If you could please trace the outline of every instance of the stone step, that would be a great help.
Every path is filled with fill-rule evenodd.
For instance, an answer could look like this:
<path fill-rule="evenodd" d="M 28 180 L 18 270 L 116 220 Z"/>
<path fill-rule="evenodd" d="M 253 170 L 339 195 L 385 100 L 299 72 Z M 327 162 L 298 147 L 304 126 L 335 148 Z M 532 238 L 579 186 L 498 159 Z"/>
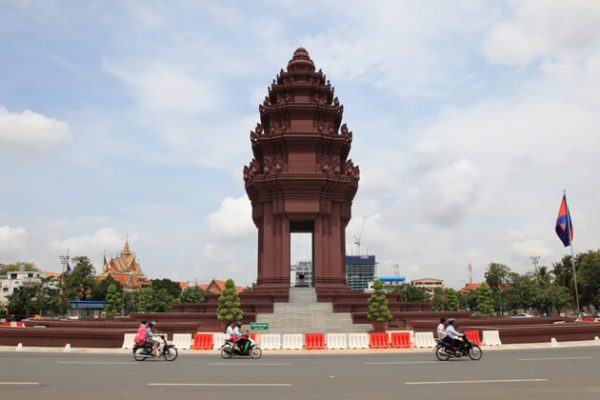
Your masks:
<path fill-rule="evenodd" d="M 351 313 L 334 313 L 332 303 L 318 303 L 315 288 L 290 288 L 288 303 L 275 303 L 273 313 L 258 313 L 256 317 L 256 321 L 269 323 L 269 328 L 268 333 L 308 333 L 312 332 L 335 333 L 353 333 L 368 332 L 372 326 L 365 324 L 353 324 Z"/>

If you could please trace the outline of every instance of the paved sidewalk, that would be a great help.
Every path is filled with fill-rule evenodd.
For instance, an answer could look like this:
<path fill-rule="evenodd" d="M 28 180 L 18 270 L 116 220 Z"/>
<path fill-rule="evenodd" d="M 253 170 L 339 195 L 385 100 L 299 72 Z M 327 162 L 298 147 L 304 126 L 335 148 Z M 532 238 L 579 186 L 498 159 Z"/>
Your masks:
<path fill-rule="evenodd" d="M 357 349 L 335 350 L 263 350 L 263 354 L 268 355 L 338 355 L 342 356 L 346 355 L 365 354 L 408 354 L 432 352 L 433 348 L 412 348 L 410 349 Z M 600 347 L 600 341 L 589 340 L 587 341 L 559 342 L 555 345 L 549 342 L 541 343 L 510 344 L 498 346 L 481 346 L 486 351 L 527 350 L 536 349 L 559 348 L 596 347 Z M 68 352 L 82 354 L 130 354 L 132 350 L 127 350 L 119 348 L 78 348 L 72 347 Z M 63 347 L 45 347 L 23 346 L 21 352 L 46 353 L 62 353 L 66 351 Z M 180 354 L 191 355 L 216 355 L 220 353 L 216 350 L 179 350 Z M 0 352 L 16 352 L 16 346 L 0 346 Z"/>

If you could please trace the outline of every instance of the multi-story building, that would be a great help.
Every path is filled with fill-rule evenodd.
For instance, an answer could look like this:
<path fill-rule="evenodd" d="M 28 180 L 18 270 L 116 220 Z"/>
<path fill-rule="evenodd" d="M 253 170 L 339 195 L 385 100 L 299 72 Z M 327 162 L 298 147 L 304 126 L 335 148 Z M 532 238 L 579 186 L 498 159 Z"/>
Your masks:
<path fill-rule="evenodd" d="M 0 275 L 0 304 L 4 305 L 8 304 L 8 297 L 13 294 L 15 290 L 22 287 L 31 286 L 42 283 L 42 278 L 46 277 L 43 272 L 37 271 L 17 270 L 19 271 L 6 271 L 4 275 Z"/>
<path fill-rule="evenodd" d="M 440 279 L 432 278 L 424 278 L 411 281 L 411 285 L 422 289 L 426 292 L 431 296 L 433 295 L 435 288 L 444 288 L 444 281 Z"/>
<path fill-rule="evenodd" d="M 309 287 L 314 285 L 313 280 L 313 274 L 312 261 L 299 261 L 298 263 L 291 266 L 291 280 L 290 284 L 294 287 Z"/>
<path fill-rule="evenodd" d="M 369 283 L 374 280 L 375 272 L 376 260 L 374 255 L 368 255 L 360 256 L 346 256 L 345 262 L 346 266 L 346 281 L 348 286 L 353 290 L 363 292 L 369 287 Z"/>

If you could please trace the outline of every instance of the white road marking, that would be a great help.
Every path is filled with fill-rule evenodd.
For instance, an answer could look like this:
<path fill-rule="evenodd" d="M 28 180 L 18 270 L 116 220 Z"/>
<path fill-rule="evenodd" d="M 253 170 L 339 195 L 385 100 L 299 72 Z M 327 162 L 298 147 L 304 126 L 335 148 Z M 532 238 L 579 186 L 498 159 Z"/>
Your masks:
<path fill-rule="evenodd" d="M 440 364 L 440 365 L 445 364 L 439 361 L 408 361 L 404 362 L 365 362 L 364 365 L 395 365 L 414 364 Z"/>
<path fill-rule="evenodd" d="M 533 358 L 517 359 L 520 361 L 536 361 L 555 360 L 567 360 L 586 359 L 590 359 L 593 357 L 589 356 L 579 356 L 577 357 L 564 357 L 544 358 Z"/>
<path fill-rule="evenodd" d="M 147 386 L 189 386 L 212 387 L 288 387 L 292 385 L 288 383 L 279 384 L 281 383 L 148 383 Z"/>
<path fill-rule="evenodd" d="M 222 363 L 210 363 L 207 365 L 214 366 L 290 366 L 293 364 L 289 363 L 229 363 L 226 362 Z"/>
<path fill-rule="evenodd" d="M 540 378 L 534 379 L 517 379 L 495 380 L 479 380 L 457 381 L 441 381 L 419 382 L 405 382 L 406 385 L 432 385 L 455 384 L 467 384 L 490 383 L 507 383 L 530 382 L 542 382 L 547 381 L 550 379 Z"/>
<path fill-rule="evenodd" d="M 39 383 L 37 382 L 0 382 L 0 385 L 39 385 Z"/>
<path fill-rule="evenodd" d="M 103 362 L 83 361 L 57 361 L 57 364 L 67 364 L 88 365 L 136 365 L 139 363 L 131 362 Z"/>

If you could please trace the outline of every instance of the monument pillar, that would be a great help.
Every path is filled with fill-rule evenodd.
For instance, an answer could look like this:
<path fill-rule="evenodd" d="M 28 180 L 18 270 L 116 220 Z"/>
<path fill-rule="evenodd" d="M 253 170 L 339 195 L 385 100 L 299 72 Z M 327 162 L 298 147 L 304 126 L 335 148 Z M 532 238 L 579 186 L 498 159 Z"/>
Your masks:
<path fill-rule="evenodd" d="M 316 73 L 314 64 L 305 49 L 300 48 L 295 51 L 285 71 L 281 70 L 268 89 L 268 94 L 259 108 L 261 121 L 250 134 L 254 159 L 244 169 L 245 189 L 252 203 L 253 220 L 258 230 L 258 275 L 256 291 L 263 291 L 281 295 L 288 292 L 290 280 L 290 234 L 297 232 L 310 232 L 313 236 L 313 256 L 314 284 L 318 292 L 329 293 L 348 291 L 345 281 L 345 229 L 350 219 L 352 201 L 358 188 L 359 170 L 348 157 L 353 136 L 345 124 L 341 126 L 343 107 L 334 95 L 334 89 L 321 70 Z"/>

